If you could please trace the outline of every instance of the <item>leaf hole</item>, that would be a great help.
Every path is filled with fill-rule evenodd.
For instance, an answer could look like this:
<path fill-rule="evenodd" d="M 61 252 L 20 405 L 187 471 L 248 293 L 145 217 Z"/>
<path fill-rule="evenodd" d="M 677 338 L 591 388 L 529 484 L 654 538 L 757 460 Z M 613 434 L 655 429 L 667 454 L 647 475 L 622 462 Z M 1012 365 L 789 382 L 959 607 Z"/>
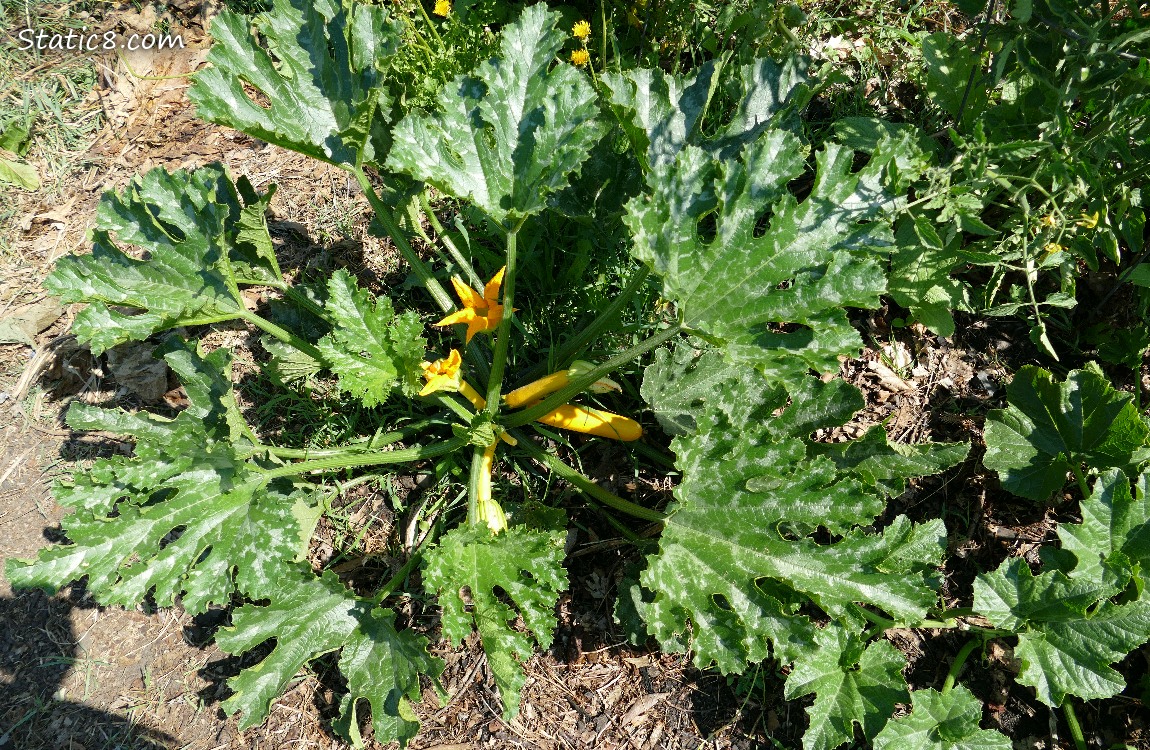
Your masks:
<path fill-rule="evenodd" d="M 758 239 L 766 235 L 770 227 L 770 223 L 773 216 L 773 211 L 769 208 L 762 211 L 756 218 L 752 234 L 754 238 Z"/>
<path fill-rule="evenodd" d="M 710 211 L 699 219 L 696 226 L 697 237 L 702 244 L 709 245 L 716 239 L 718 232 L 716 212 Z"/>

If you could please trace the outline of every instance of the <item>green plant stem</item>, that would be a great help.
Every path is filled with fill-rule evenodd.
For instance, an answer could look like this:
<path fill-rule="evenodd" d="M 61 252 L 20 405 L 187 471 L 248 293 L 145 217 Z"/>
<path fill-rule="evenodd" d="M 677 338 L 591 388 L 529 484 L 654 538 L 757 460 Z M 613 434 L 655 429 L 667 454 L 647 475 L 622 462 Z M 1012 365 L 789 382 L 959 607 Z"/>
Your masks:
<path fill-rule="evenodd" d="M 435 37 L 442 51 L 445 47 L 442 39 L 435 27 L 433 22 L 428 15 L 423 7 L 422 0 L 418 0 L 416 4 L 430 32 Z"/>
<path fill-rule="evenodd" d="M 1072 464 L 1071 468 L 1076 480 L 1083 498 L 1084 499 L 1090 496 L 1090 491 L 1084 475 L 1082 472 L 1080 467 Z"/>
<path fill-rule="evenodd" d="M 372 596 L 371 601 L 377 605 L 380 604 L 398 588 L 412 571 L 422 561 L 422 554 L 418 549 L 412 552 L 409 558 L 393 576 Z"/>
<path fill-rule="evenodd" d="M 322 364 L 326 359 L 318 349 L 309 342 L 264 318 L 249 311 L 245 310 L 239 315 L 239 318 L 253 325 L 276 338 L 294 347 Z"/>
<path fill-rule="evenodd" d="M 266 452 L 274 457 L 289 459 L 309 459 L 328 458 L 346 455 L 354 452 L 367 451 L 385 447 L 401 440 L 412 437 L 420 433 L 427 427 L 440 421 L 438 420 L 424 420 L 398 430 L 376 435 L 360 444 L 355 444 L 333 449 L 297 449 L 264 444 L 253 445 L 250 450 L 251 455 Z"/>
<path fill-rule="evenodd" d="M 467 444 L 465 440 L 456 438 L 433 444 L 389 451 L 351 451 L 343 455 L 303 461 L 265 471 L 263 475 L 266 482 L 279 477 L 294 476 L 315 471 L 330 471 L 338 469 L 411 462 L 447 454 Z"/>
<path fill-rule="evenodd" d="M 350 170 L 356 178 L 380 222 L 416 275 L 424 285 L 438 306 L 445 312 L 454 312 L 455 305 L 450 296 L 412 248 L 407 238 L 399 227 L 390 209 L 382 202 L 366 174 L 360 166 Z"/>
<path fill-rule="evenodd" d="M 485 284 L 469 260 L 465 257 L 451 238 L 431 207 L 426 190 L 420 192 L 420 199 L 422 210 L 436 234 L 438 239 L 447 250 L 450 256 L 465 273 L 470 283 L 478 289 L 482 289 Z"/>
<path fill-rule="evenodd" d="M 650 269 L 643 265 L 627 285 L 595 319 L 570 341 L 561 348 L 553 363 L 557 369 L 567 368 L 589 343 L 599 337 L 605 329 L 615 321 L 634 295 L 645 283 L 650 274 Z M 524 384 L 537 379 L 542 376 L 541 370 L 547 366 L 547 362 L 540 362 L 520 378 L 518 384 Z"/>
<path fill-rule="evenodd" d="M 1081 727 L 1070 699 L 1067 697 L 1063 702 L 1062 707 L 1076 750 L 1088 750 Z"/>
<path fill-rule="evenodd" d="M 928 619 L 909 624 L 899 622 L 895 620 L 881 616 L 855 603 L 854 610 L 865 619 L 885 630 L 900 628 L 931 629 L 963 629 L 977 632 L 986 637 L 1002 637 L 1016 635 L 1013 631 L 985 627 L 964 623 L 960 624 L 955 621 L 934 620 Z"/>
<path fill-rule="evenodd" d="M 496 333 L 496 341 L 493 361 L 486 392 L 486 411 L 493 416 L 497 414 L 501 400 L 500 396 L 505 369 L 514 312 L 514 301 L 516 277 L 517 245 L 517 234 L 525 222 L 525 218 L 519 221 L 507 234 L 506 243 L 506 269 L 503 281 L 502 297 L 503 315 Z"/>
<path fill-rule="evenodd" d="M 520 426 L 536 420 L 568 402 L 572 398 L 585 390 L 602 377 L 608 376 L 617 369 L 656 348 L 683 331 L 682 326 L 677 324 L 661 331 L 590 370 L 581 377 L 572 379 L 568 385 L 552 394 L 534 406 L 509 414 L 501 423 L 506 427 L 511 428 Z"/>
<path fill-rule="evenodd" d="M 480 483 L 482 479 L 482 470 L 484 447 L 475 446 L 469 475 L 467 509 L 467 523 L 473 526 L 481 523 L 478 510 L 478 495 Z"/>
<path fill-rule="evenodd" d="M 950 692 L 957 679 L 959 673 L 968 657 L 979 644 L 980 640 L 971 640 L 963 646 L 957 655 L 949 670 L 944 682 L 941 692 L 944 695 Z"/>
<path fill-rule="evenodd" d="M 558 458 L 541 449 L 528 439 L 521 439 L 517 448 L 531 457 L 543 462 L 562 478 L 568 481 L 584 493 L 607 506 L 626 514 L 647 521 L 659 523 L 665 521 L 668 516 L 661 512 L 638 505 L 604 489 Z"/>

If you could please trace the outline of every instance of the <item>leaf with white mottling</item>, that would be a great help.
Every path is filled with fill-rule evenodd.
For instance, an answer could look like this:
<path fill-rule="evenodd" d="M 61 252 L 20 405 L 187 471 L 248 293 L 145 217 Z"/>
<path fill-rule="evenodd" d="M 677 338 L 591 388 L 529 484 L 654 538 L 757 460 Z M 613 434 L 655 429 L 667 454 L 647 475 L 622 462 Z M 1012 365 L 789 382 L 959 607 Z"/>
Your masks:
<path fill-rule="evenodd" d="M 565 63 L 554 60 L 566 41 L 566 34 L 554 28 L 559 16 L 540 3 L 524 10 L 516 22 L 503 28 L 499 55 L 478 68 L 471 77 L 458 77 L 441 91 L 442 112 L 432 115 L 410 113 L 394 129 L 395 144 L 388 159 L 388 166 L 424 181 L 449 194 L 472 201 L 496 221 L 538 213 L 546 207 L 548 196 L 564 188 L 603 133 L 595 91 L 586 75 Z"/>
<path fill-rule="evenodd" d="M 275 0 L 273 9 L 257 17 L 253 34 L 253 20 L 224 9 L 214 19 L 211 30 L 213 45 L 208 57 L 209 67 L 194 74 L 189 96 L 201 118 L 239 130 L 264 141 L 337 165 L 356 165 L 383 156 L 378 152 L 387 139 L 385 127 L 390 106 L 384 84 L 384 70 L 401 43 L 402 33 L 383 7 L 335 0 Z M 246 84 L 266 96 L 266 107 L 253 100 L 245 89 Z"/>
<path fill-rule="evenodd" d="M 258 276 L 252 282 L 274 281 L 279 271 L 260 256 L 263 241 L 270 243 L 265 227 L 257 226 L 255 213 L 261 214 L 268 196 L 259 196 L 241 179 L 244 200 L 222 166 L 216 163 L 191 172 L 182 170 L 171 173 L 159 168 L 133 179 L 120 194 L 106 193 L 98 207 L 92 254 L 65 256 L 45 282 L 45 287 L 66 302 L 90 302 L 77 316 L 71 329 L 81 341 L 89 343 L 94 354 L 129 340 L 142 340 L 156 332 L 176 327 L 238 318 L 246 311 L 231 266 L 233 255 L 238 264 Z M 136 260 L 118 247 L 113 237 L 122 245 L 134 245 L 148 252 L 147 260 Z"/>
<path fill-rule="evenodd" d="M 247 437 L 243 430 L 231 387 L 228 351 L 220 349 L 202 358 L 193 348 L 174 348 L 164 358 L 183 381 L 191 404 L 173 420 L 73 403 L 67 418 L 71 427 L 131 434 L 137 438 L 136 456 L 100 460 L 87 472 L 81 473 L 73 485 L 57 485 L 57 500 L 78 510 L 62 522 L 71 543 L 43 549 L 35 561 L 9 561 L 6 572 L 13 585 L 54 591 L 87 575 L 87 588 L 100 603 L 134 606 L 151 593 L 159 606 L 171 605 L 181 595 L 183 608 L 194 614 L 205 610 L 209 604 L 227 604 L 236 590 L 255 598 L 263 597 L 306 548 L 307 540 L 296 516 L 297 504 L 316 505 L 312 495 L 287 483 L 269 486 L 258 466 L 246 458 Z"/>

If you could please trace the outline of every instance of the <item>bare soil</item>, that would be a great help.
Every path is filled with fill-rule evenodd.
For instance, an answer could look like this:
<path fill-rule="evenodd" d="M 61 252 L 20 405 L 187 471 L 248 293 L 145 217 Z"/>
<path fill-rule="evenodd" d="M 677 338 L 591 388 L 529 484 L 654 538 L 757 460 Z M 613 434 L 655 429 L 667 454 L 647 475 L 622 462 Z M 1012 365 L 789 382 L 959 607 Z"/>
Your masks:
<path fill-rule="evenodd" d="M 228 679 L 261 654 L 235 658 L 219 652 L 210 637 L 230 616 L 222 609 L 193 619 L 178 609 L 151 611 L 99 607 L 79 585 L 57 594 L 13 590 L 0 576 L 0 750 L 343 748 L 329 727 L 342 687 L 330 660 L 321 659 L 293 682 L 262 726 L 243 732 L 220 709 Z M 695 669 L 682 657 L 632 645 L 611 616 L 617 584 L 638 555 L 610 542 L 613 532 L 587 511 L 568 561 L 573 586 L 560 602 L 555 645 L 529 662 L 521 714 L 505 723 L 478 643 L 434 646 L 445 662 L 446 704 L 428 684 L 418 711 L 423 728 L 413 748 L 713 748 L 799 747 L 806 702 L 782 700 L 783 673 L 769 665 L 738 679 Z M 397 269 L 394 253 L 366 232 L 367 202 L 339 171 L 196 119 L 186 97 L 186 73 L 201 65 L 205 47 L 202 18 L 191 16 L 180 28 L 190 47 L 181 53 L 104 60 L 96 98 L 107 123 L 66 192 L 46 205 L 36 195 L 20 194 L 27 220 L 10 230 L 13 254 L 0 262 L 0 319 L 45 301 L 41 281 L 61 255 L 83 249 L 100 194 L 155 166 L 189 168 L 219 160 L 260 188 L 276 182 L 272 228 L 295 264 L 343 264 L 365 279 L 380 279 Z M 945 519 L 953 541 L 943 588 L 948 603 L 969 602 L 973 577 L 1012 555 L 1035 556 L 1038 545 L 1052 540 L 1056 522 L 1075 519 L 1073 503 L 1045 509 L 1016 501 L 981 470 L 981 416 L 1002 404 L 1003 383 L 1017 366 L 1035 358 L 1024 331 L 963 321 L 962 333 L 951 340 L 890 326 L 898 311 L 883 310 L 856 321 L 872 344 L 861 358 L 844 363 L 842 375 L 866 392 L 868 405 L 850 425 L 818 438 L 846 440 L 881 422 L 897 441 L 967 441 L 976 446 L 969 461 L 939 477 L 923 480 L 891 504 L 890 515 Z M 136 407 L 149 400 L 116 378 L 107 355 L 95 359 L 68 336 L 69 310 L 36 334 L 36 347 L 0 343 L 0 559 L 28 558 L 59 535 L 60 508 L 51 499 L 50 482 L 95 457 L 131 448 L 102 436 L 76 435 L 63 424 L 62 413 L 72 400 Z M 1020 748 L 1070 747 L 1064 722 L 1012 679 L 1018 666 L 1006 644 L 995 641 L 985 660 L 971 658 L 961 680 L 987 704 L 983 725 L 1007 732 Z M 1120 666 L 1131 687 L 1113 700 L 1086 704 L 1078 715 L 1095 746 L 1117 743 L 1150 748 L 1150 716 L 1141 697 L 1150 651 L 1143 648 Z M 964 638 L 955 633 L 892 630 L 887 637 L 908 656 L 911 687 L 939 687 Z M 618 480 L 608 451 L 594 477 L 609 485 Z M 322 526 L 313 553 L 318 560 L 331 550 Z M 392 529 L 381 521 L 372 532 L 384 547 Z M 230 341 L 242 362 L 246 337 L 234 331 Z M 666 494 L 670 488 L 653 480 L 641 491 Z M 372 496 L 354 498 L 371 509 Z"/>

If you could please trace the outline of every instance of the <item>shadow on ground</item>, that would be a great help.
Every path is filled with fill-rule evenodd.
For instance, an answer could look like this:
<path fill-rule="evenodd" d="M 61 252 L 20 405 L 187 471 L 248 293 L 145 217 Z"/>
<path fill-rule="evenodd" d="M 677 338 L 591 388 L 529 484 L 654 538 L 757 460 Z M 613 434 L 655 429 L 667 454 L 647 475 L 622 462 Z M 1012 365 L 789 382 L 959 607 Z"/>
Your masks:
<path fill-rule="evenodd" d="M 83 590 L 73 592 L 69 600 L 49 597 L 38 591 L 19 592 L 10 597 L 0 597 L 0 749 L 31 750 L 66 748 L 73 750 L 161 750 L 179 745 L 175 738 L 122 716 L 97 709 L 84 702 L 85 696 L 62 693 L 64 683 L 70 672 L 91 668 L 81 638 L 71 628 L 71 612 L 83 598 Z M 99 687 L 86 681 L 85 686 L 95 690 Z"/>

